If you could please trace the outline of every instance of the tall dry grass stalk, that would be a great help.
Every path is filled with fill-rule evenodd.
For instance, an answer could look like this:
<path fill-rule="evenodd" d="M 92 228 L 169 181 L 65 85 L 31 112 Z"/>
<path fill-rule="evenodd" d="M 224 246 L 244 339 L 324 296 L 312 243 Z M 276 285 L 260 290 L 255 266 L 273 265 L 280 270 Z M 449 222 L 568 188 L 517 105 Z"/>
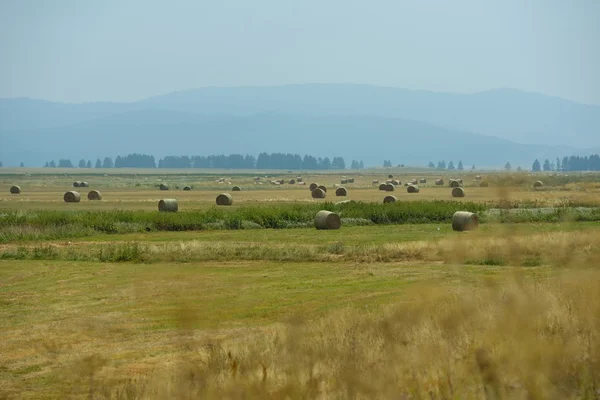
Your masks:
<path fill-rule="evenodd" d="M 92 367 L 79 369 L 86 379 L 80 381 L 82 393 L 88 394 L 91 386 L 97 397 L 130 399 L 196 398 L 335 399 L 502 399 L 592 399 L 600 395 L 600 274 L 590 269 L 558 276 L 533 278 L 520 275 L 507 279 L 489 281 L 484 284 L 465 284 L 414 288 L 408 295 L 406 302 L 381 309 L 345 309 L 316 320 L 294 317 L 284 324 L 231 335 L 225 339 L 196 335 L 184 322 L 194 315 L 182 315 L 180 351 L 153 370 L 141 375 L 114 368 L 89 374 L 103 366 L 102 360 L 92 359 Z"/>

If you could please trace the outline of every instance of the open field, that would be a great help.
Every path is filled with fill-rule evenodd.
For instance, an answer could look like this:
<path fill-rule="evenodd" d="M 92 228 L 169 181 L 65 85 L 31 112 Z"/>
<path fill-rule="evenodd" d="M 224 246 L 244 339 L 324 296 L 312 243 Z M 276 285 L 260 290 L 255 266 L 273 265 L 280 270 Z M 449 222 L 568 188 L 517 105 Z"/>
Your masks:
<path fill-rule="evenodd" d="M 234 194 L 234 207 L 213 207 L 215 195 L 229 187 L 214 182 L 219 175 L 148 175 L 138 187 L 140 177 L 84 175 L 65 181 L 52 175 L 0 175 L 0 184 L 7 188 L 0 195 L 0 399 L 52 399 L 75 398 L 109 399 L 282 398 L 431 399 L 592 399 L 600 397 L 600 249 L 599 176 L 544 177 L 545 189 L 535 192 L 530 185 L 537 177 L 489 174 L 490 187 L 477 187 L 465 172 L 465 199 L 451 199 L 449 188 L 424 185 L 420 193 L 408 195 L 402 187 L 393 192 L 401 200 L 395 204 L 380 204 L 384 194 L 372 186 L 371 179 L 386 180 L 382 172 L 366 171 L 347 186 L 354 204 L 335 206 L 332 198 L 312 200 L 307 187 L 254 185 L 252 172 L 233 174 L 231 184 L 240 184 L 244 190 Z M 88 180 L 90 188 L 102 190 L 103 201 L 66 204 L 61 199 L 73 180 Z M 477 231 L 453 232 L 449 224 L 453 211 L 465 208 L 480 213 L 482 223 Z M 344 224 L 340 230 L 317 230 L 312 227 L 313 214 L 322 207 L 340 211 Z M 177 197 L 182 213 L 160 213 L 155 209 L 158 199 Z M 307 177 L 332 188 L 341 174 L 320 174 Z M 514 207 L 550 207 L 549 212 L 527 211 L 518 218 L 508 217 Z M 152 186 L 167 177 L 172 190 L 161 192 Z M 17 183 L 24 189 L 21 195 L 8 195 L 8 186 Z M 181 183 L 195 186 L 189 193 L 173 188 Z"/>

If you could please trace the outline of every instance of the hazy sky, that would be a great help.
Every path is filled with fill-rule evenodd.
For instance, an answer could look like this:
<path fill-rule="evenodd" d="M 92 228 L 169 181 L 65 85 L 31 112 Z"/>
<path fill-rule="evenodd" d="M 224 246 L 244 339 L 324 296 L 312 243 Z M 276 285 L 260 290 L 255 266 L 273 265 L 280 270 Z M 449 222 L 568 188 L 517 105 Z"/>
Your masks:
<path fill-rule="evenodd" d="M 296 0 L 181 0 L 177 1 L 123 0 L 82 1 L 52 0 L 0 0 L 0 97 L 30 97 L 72 102 L 104 100 L 129 101 L 182 89 L 210 86 L 264 85 L 320 82 L 363 83 L 438 91 L 470 92 L 502 87 L 509 87 L 555 95 L 582 102 L 600 104 L 600 0 Z"/>

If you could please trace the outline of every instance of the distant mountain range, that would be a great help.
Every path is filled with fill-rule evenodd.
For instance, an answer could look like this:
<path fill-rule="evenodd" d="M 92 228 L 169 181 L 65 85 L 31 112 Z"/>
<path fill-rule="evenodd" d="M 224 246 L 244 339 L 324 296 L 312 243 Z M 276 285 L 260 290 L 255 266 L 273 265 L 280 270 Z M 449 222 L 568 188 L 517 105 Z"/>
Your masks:
<path fill-rule="evenodd" d="M 580 104 L 558 98 L 512 90 L 495 90 L 471 94 L 448 94 L 361 85 L 324 84 L 265 87 L 209 88 L 182 91 L 131 103 L 102 103 L 68 104 L 28 99 L 0 99 L 0 159 L 6 165 L 42 165 L 47 160 L 69 158 L 74 161 L 135 152 L 151 154 L 160 157 L 167 155 L 195 155 L 272 152 L 289 152 L 319 156 L 336 155 L 364 161 L 366 165 L 381 165 L 385 158 L 396 164 L 425 165 L 430 161 L 451 160 L 482 166 L 503 166 L 506 161 L 529 168 L 533 159 L 597 152 L 600 147 L 600 106 Z"/>

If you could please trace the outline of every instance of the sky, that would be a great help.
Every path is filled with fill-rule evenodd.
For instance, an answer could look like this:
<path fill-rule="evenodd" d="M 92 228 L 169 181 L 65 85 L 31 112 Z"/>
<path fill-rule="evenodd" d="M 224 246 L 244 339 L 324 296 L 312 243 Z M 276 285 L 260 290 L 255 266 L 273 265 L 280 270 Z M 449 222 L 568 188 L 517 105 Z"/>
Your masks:
<path fill-rule="evenodd" d="M 499 88 L 513 88 L 556 96 L 584 103 L 600 104 L 600 0 L 361 0 L 221 0 L 217 1 L 191 0 L 114 0 L 92 1 L 66 0 L 0 0 L 0 97 L 30 97 L 64 102 L 133 101 L 178 90 L 212 86 L 243 86 L 315 83 L 361 83 L 421 90 L 467 93 Z"/>

